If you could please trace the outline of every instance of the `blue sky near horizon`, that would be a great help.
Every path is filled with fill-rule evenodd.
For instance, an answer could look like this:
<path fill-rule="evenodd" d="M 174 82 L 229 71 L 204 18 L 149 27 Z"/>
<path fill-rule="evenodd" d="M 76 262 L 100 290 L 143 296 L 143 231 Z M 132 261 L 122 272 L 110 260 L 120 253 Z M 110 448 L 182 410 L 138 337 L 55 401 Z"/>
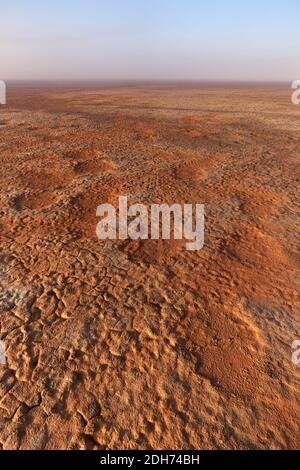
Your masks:
<path fill-rule="evenodd" d="M 285 81 L 300 78 L 300 4 L 299 0 L 135 0 L 0 0 L 0 79 L 106 79 L 247 80 Z"/>

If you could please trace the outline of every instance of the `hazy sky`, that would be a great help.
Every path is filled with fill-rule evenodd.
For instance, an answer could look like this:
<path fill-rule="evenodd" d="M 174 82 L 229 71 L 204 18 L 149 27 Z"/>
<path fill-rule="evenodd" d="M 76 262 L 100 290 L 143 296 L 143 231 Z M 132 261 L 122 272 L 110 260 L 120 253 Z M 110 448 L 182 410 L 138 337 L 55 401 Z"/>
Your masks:
<path fill-rule="evenodd" d="M 0 79 L 127 79 L 262 80 L 281 81 L 300 79 L 300 0 L 75 0 L 0 0 Z"/>

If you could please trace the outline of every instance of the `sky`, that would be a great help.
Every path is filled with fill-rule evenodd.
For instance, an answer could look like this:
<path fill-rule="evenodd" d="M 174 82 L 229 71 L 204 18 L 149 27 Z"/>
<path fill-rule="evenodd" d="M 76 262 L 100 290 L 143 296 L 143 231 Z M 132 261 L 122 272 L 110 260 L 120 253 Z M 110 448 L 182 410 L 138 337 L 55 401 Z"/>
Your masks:
<path fill-rule="evenodd" d="M 300 0 L 76 0 L 0 0 L 0 79 L 9 80 L 184 80 L 292 81 L 300 78 Z"/>

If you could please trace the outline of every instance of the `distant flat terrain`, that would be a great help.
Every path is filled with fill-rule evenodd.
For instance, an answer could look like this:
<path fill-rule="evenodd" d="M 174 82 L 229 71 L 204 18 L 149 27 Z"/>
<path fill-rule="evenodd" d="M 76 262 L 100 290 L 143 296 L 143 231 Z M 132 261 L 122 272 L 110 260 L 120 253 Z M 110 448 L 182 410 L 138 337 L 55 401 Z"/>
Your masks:
<path fill-rule="evenodd" d="M 299 282 L 299 199 L 300 107 L 291 105 L 291 90 L 280 86 L 134 85 L 129 86 L 21 86 L 8 88 L 7 106 L 0 107 L 1 237 L 0 266 L 0 338 L 6 346 L 6 365 L 0 365 L 0 446 L 4 449 L 281 449 L 300 448 L 300 367 L 292 364 L 292 342 L 300 337 Z M 129 203 L 205 203 L 205 245 L 202 251 L 188 252 L 181 241 L 99 241 L 96 237 L 96 207 L 104 202 L 117 203 L 119 195 L 127 195 Z"/>

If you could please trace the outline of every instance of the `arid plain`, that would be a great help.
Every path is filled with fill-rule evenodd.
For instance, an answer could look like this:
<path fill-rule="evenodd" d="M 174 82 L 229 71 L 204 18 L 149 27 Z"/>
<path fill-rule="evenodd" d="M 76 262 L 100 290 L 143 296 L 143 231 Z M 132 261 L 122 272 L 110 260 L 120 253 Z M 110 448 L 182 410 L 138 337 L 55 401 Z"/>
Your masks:
<path fill-rule="evenodd" d="M 1 337 L 6 349 L 6 364 L 0 365 L 0 442 L 3 449 L 279 449 L 300 448 L 300 367 L 292 363 L 292 342 L 300 337 L 299 292 L 299 198 L 300 106 L 292 106 L 289 87 L 132 84 L 124 86 L 9 86 L 6 106 L 0 106 L 1 238 L 0 266 L 1 274 L 0 309 Z M 181 241 L 99 241 L 96 236 L 96 207 L 105 202 L 115 203 L 120 195 L 127 195 L 130 203 L 201 203 L 205 205 L 205 248 L 189 253 Z"/>

